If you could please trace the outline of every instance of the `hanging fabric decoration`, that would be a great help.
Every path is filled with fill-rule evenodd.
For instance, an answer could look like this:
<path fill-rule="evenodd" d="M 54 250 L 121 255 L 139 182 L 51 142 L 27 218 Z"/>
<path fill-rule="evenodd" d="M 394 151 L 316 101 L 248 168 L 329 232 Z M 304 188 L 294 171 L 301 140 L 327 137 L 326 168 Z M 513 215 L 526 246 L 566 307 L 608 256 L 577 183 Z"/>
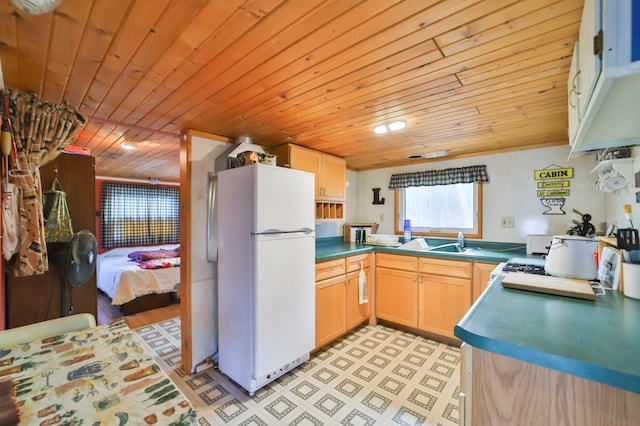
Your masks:
<path fill-rule="evenodd" d="M 66 199 L 66 192 L 65 192 L 56 176 L 53 182 L 50 191 L 44 192 L 44 204 L 43 209 L 45 224 L 45 238 L 47 243 L 54 242 L 70 242 L 74 234 L 70 215 Z"/>
<path fill-rule="evenodd" d="M 8 103 L 3 102 L 4 112 L 2 120 L 0 140 L 0 149 L 2 152 L 2 214 L 2 249 L 3 257 L 8 261 L 17 253 L 19 217 L 18 210 L 18 198 L 19 194 L 18 189 L 14 184 L 9 182 L 10 158 L 11 152 L 15 149 L 11 132 L 10 121 L 8 111 Z M 6 96 L 2 98 L 6 101 Z"/>
<path fill-rule="evenodd" d="M 86 123 L 86 118 L 65 103 L 55 105 L 40 99 L 32 92 L 25 94 L 4 88 L 1 92 L 4 106 L 4 118 L 8 118 L 14 146 L 10 161 L 9 181 L 18 187 L 19 228 L 18 233 L 19 247 L 15 262 L 12 266 L 14 276 L 27 276 L 41 274 L 48 270 L 48 259 L 46 245 L 40 174 L 39 168 L 57 157 L 72 140 L 75 135 Z"/>
<path fill-rule="evenodd" d="M 2 249 L 3 257 L 8 261 L 17 253 L 18 241 L 19 213 L 18 212 L 18 200 L 19 194 L 17 186 L 7 181 L 3 180 L 2 185 Z"/>

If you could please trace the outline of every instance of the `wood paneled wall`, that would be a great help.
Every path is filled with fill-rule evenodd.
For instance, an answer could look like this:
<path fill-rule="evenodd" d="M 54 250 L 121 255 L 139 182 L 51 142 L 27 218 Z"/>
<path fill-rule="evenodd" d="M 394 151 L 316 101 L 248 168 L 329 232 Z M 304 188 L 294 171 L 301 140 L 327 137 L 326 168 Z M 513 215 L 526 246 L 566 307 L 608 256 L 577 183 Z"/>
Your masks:
<path fill-rule="evenodd" d="M 49 258 L 49 271 L 44 274 L 28 277 L 13 277 L 10 273 L 6 275 L 6 324 L 8 329 L 62 316 L 62 280 L 59 267 L 56 263 L 56 254 L 65 248 L 65 243 L 48 244 Z M 50 189 L 55 175 L 55 168 L 59 169 L 57 176 L 67 195 L 67 201 L 74 231 L 87 230 L 95 235 L 95 159 L 91 156 L 76 155 L 63 153 L 50 163 L 40 168 L 43 192 Z M 90 313 L 97 316 L 97 296 L 96 277 L 94 273 L 88 282 L 81 287 L 67 290 L 67 297 L 72 299 L 75 313 Z"/>

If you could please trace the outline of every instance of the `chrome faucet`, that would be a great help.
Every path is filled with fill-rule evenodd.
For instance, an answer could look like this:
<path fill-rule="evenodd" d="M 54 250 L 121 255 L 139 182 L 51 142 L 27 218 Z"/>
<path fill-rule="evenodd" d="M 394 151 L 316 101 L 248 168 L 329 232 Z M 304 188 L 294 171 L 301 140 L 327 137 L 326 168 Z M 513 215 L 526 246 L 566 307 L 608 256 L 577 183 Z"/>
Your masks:
<path fill-rule="evenodd" d="M 462 231 L 458 230 L 457 233 L 458 244 L 461 249 L 464 248 L 465 245 L 464 240 L 464 233 L 463 235 Z"/>

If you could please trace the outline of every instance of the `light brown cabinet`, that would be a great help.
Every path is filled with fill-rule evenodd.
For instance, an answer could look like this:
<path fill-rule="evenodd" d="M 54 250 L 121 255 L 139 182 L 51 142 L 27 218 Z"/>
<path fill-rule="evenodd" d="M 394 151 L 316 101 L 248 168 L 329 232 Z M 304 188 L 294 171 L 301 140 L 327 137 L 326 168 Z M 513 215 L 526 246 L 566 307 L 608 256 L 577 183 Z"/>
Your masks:
<path fill-rule="evenodd" d="M 344 276 L 341 276 L 324 280 L 316 283 L 316 347 L 319 347 L 341 336 L 346 330 L 346 289 Z"/>
<path fill-rule="evenodd" d="M 471 305 L 471 280 L 473 272 L 473 262 L 435 258 L 428 258 L 382 253 L 376 253 L 376 317 L 443 336 L 455 339 L 453 328 Z"/>
<path fill-rule="evenodd" d="M 418 297 L 418 292 L 417 275 L 415 271 L 405 271 L 376 267 L 376 318 L 390 321 L 402 325 L 417 328 L 418 314 L 418 306 L 416 302 Z"/>
<path fill-rule="evenodd" d="M 344 219 L 344 202 L 346 198 L 346 159 L 307 148 L 292 144 L 286 144 L 271 148 L 270 153 L 277 156 L 277 165 L 288 165 L 295 169 L 314 173 L 316 177 L 315 183 L 316 219 Z"/>
<path fill-rule="evenodd" d="M 454 327 L 471 305 L 471 281 L 473 270 L 473 263 L 468 261 L 428 258 L 419 258 L 419 292 L 418 303 L 419 309 L 418 328 L 430 332 L 455 339 L 453 332 Z"/>
<path fill-rule="evenodd" d="M 481 349 L 464 344 L 462 351 L 462 361 L 460 403 L 460 424 L 478 426 L 503 424 L 516 425 L 547 425 L 556 424 L 590 426 L 601 425 L 629 426 L 638 424 L 640 413 L 640 394 L 618 388 Z"/>
<path fill-rule="evenodd" d="M 359 274 L 361 261 L 367 280 L 367 294 L 371 295 L 370 253 L 316 263 L 316 349 L 340 337 L 353 328 L 367 320 L 370 315 L 370 303 L 359 304 Z"/>
<path fill-rule="evenodd" d="M 474 262 L 473 269 L 472 296 L 472 302 L 475 302 L 486 288 L 490 280 L 490 274 L 495 268 L 497 264 L 495 263 L 488 263 Z"/>

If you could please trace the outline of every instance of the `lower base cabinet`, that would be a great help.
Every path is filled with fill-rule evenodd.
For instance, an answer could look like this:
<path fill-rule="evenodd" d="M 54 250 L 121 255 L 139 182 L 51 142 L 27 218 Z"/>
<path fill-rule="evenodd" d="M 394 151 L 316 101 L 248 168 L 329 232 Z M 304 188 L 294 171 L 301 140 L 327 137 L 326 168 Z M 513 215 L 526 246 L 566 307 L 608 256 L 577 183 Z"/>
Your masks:
<path fill-rule="evenodd" d="M 316 283 L 316 347 L 321 346 L 341 336 L 346 330 L 346 300 L 345 281 L 343 276 L 332 278 Z"/>
<path fill-rule="evenodd" d="M 456 339 L 453 333 L 454 327 L 471 305 L 472 298 L 471 281 L 474 262 L 380 253 L 376 253 L 376 318 L 385 320 L 450 338 Z"/>
<path fill-rule="evenodd" d="M 486 288 L 490 280 L 490 275 L 497 265 L 496 263 L 490 263 L 474 262 L 473 269 L 472 296 L 473 302 L 475 302 Z"/>
<path fill-rule="evenodd" d="M 436 334 L 454 338 L 453 330 L 455 326 L 471 306 L 471 284 L 469 279 L 456 278 L 434 275 L 421 275 L 420 278 L 418 299 L 419 303 L 418 328 Z"/>
<path fill-rule="evenodd" d="M 418 324 L 418 291 L 417 274 L 413 272 L 392 269 L 379 267 L 376 267 L 376 318 L 386 320 L 394 323 L 411 327 L 417 328 Z"/>
<path fill-rule="evenodd" d="M 460 403 L 460 424 L 467 426 L 534 425 L 568 425 L 583 426 L 612 425 L 623 426 L 637 425 L 640 418 L 640 394 L 635 393 L 502 355 L 476 348 L 465 343 L 462 347 L 462 361 Z"/>
<path fill-rule="evenodd" d="M 360 303 L 359 290 L 359 272 L 352 272 L 347 275 L 346 288 L 346 311 L 345 315 L 346 321 L 346 330 L 349 330 L 357 326 L 367 320 L 370 316 L 370 303 Z M 368 297 L 371 297 L 371 277 L 370 268 L 365 268 L 364 270 L 366 282 L 366 293 Z"/>
<path fill-rule="evenodd" d="M 316 349 L 342 336 L 348 331 L 367 320 L 370 316 L 370 303 L 360 303 L 359 279 L 361 267 L 364 272 L 366 279 L 366 294 L 371 297 L 370 253 L 362 255 L 357 255 L 339 259 L 316 263 Z"/>

